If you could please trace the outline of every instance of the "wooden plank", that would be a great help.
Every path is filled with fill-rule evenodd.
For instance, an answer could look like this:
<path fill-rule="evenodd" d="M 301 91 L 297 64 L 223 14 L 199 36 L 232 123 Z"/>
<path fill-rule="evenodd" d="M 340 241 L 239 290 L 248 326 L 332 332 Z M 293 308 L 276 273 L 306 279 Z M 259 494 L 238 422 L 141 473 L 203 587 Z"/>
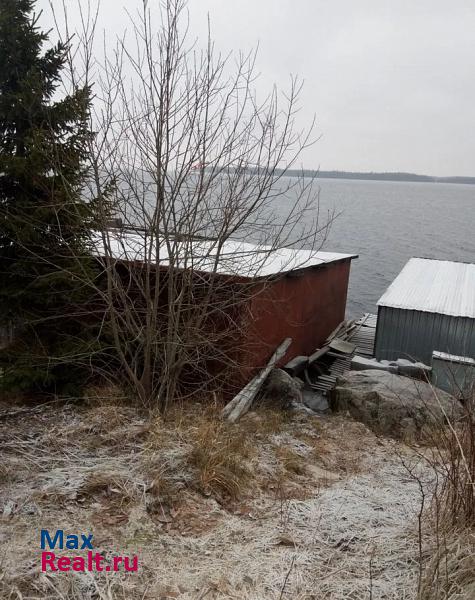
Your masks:
<path fill-rule="evenodd" d="M 328 342 L 335 338 L 341 330 L 345 325 L 345 321 L 343 321 L 331 332 L 326 341 Z"/>
<path fill-rule="evenodd" d="M 308 361 L 310 365 L 323 356 L 329 351 L 329 346 L 324 346 L 323 348 L 319 349 L 309 357 Z"/>
<path fill-rule="evenodd" d="M 308 364 L 308 356 L 301 356 L 303 355 L 295 357 L 282 368 L 292 376 L 298 375 L 305 369 Z"/>
<path fill-rule="evenodd" d="M 229 422 L 234 423 L 244 414 L 248 411 L 255 397 L 272 369 L 285 355 L 292 341 L 292 338 L 286 338 L 276 350 L 265 368 L 248 383 L 224 408 L 222 412 L 222 417 L 227 419 Z"/>

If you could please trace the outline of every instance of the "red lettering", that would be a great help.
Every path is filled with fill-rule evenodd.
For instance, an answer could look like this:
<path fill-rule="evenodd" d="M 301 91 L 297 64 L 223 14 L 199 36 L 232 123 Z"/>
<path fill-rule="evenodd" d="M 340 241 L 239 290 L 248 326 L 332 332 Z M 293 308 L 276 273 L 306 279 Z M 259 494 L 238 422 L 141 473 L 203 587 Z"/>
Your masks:
<path fill-rule="evenodd" d="M 94 557 L 95 561 L 96 570 L 99 572 L 102 572 L 103 570 L 101 564 L 104 559 L 104 557 L 98 553 L 96 553 Z"/>
<path fill-rule="evenodd" d="M 137 571 L 138 569 L 138 557 L 134 556 L 132 560 L 132 566 L 130 566 L 128 557 L 125 557 L 124 562 L 125 567 L 126 571 Z"/>
<path fill-rule="evenodd" d="M 54 564 L 55 558 L 55 554 L 52 552 L 42 552 L 41 557 L 42 571 L 46 573 L 48 564 L 51 570 L 52 571 L 56 571 L 57 569 Z"/>
<path fill-rule="evenodd" d="M 84 558 L 80 557 L 75 557 L 74 559 L 73 557 L 72 567 L 73 571 L 82 572 L 86 571 L 85 570 L 85 562 Z"/>
<path fill-rule="evenodd" d="M 69 558 L 65 556 L 59 558 L 57 563 L 58 567 L 59 570 L 63 572 L 65 571 L 69 571 L 70 569 L 71 562 L 70 558 Z"/>
<path fill-rule="evenodd" d="M 113 559 L 113 567 L 114 571 L 118 571 L 119 570 L 119 566 L 122 561 L 122 557 L 118 556 L 114 556 Z"/>

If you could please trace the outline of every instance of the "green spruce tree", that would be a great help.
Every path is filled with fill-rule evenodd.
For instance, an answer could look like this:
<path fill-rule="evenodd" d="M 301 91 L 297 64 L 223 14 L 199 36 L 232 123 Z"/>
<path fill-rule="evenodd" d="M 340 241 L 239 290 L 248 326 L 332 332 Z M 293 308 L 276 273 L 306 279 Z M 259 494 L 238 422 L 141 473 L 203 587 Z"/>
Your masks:
<path fill-rule="evenodd" d="M 68 48 L 62 43 L 44 50 L 48 35 L 39 29 L 33 0 L 1 0 L 0 5 L 0 327 L 14 329 L 13 341 L 0 350 L 0 385 L 4 388 L 55 390 L 84 379 L 84 370 L 88 357 L 94 349 L 95 338 L 86 327 L 90 290 L 85 281 L 92 276 L 95 265 L 88 248 L 88 232 L 94 225 L 94 203 L 82 199 L 88 142 L 92 135 L 89 128 L 90 90 L 87 86 L 60 97 L 60 85 Z"/>

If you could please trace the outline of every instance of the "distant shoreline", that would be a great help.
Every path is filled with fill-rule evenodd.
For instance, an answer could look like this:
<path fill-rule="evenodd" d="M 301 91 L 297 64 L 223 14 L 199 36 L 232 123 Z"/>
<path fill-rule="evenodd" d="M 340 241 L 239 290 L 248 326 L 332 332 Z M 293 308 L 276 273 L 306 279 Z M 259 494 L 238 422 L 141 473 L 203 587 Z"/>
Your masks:
<path fill-rule="evenodd" d="M 361 180 L 407 182 L 444 183 L 459 184 L 466 184 L 475 185 L 475 177 L 459 176 L 439 177 L 400 172 L 364 172 L 332 171 L 297 170 L 292 169 L 284 173 L 288 176 L 293 177 L 300 176 L 311 177 L 319 179 L 346 179 Z"/>
<path fill-rule="evenodd" d="M 419 175 L 414 173 L 400 172 L 373 172 L 331 171 L 327 171 L 304 169 L 288 169 L 276 168 L 273 172 L 276 176 L 303 177 L 319 179 L 339 179 L 354 180 L 377 181 L 406 182 L 437 183 L 475 185 L 475 177 L 465 176 L 450 176 L 442 177 L 423 175 Z M 241 170 L 248 173 L 255 173 L 261 170 L 255 167 L 243 167 Z M 228 170 L 234 170 L 234 166 L 223 168 L 223 171 Z M 205 166 L 203 170 L 208 171 L 210 167 Z"/>

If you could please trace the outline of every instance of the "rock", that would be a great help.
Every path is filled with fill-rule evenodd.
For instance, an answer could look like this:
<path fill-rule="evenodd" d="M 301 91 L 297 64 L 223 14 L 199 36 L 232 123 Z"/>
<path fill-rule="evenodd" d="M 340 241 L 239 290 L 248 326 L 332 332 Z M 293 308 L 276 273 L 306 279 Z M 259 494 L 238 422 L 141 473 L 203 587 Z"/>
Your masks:
<path fill-rule="evenodd" d="M 327 398 L 320 393 L 316 391 L 308 389 L 304 389 L 302 393 L 302 400 L 304 405 L 309 408 L 313 411 L 319 413 L 325 412 L 329 410 L 329 406 Z"/>
<path fill-rule="evenodd" d="M 399 359 L 396 361 L 391 361 L 383 360 L 379 361 L 373 358 L 369 358 L 356 355 L 352 358 L 351 365 L 351 369 L 355 371 L 358 370 L 383 370 L 392 373 L 420 379 L 430 379 L 431 367 L 419 362 L 415 362 L 405 359 Z"/>
<path fill-rule="evenodd" d="M 398 370 L 399 374 L 409 377 L 419 378 L 429 380 L 432 371 L 431 367 L 420 362 L 413 362 L 406 359 L 397 359 Z"/>
<path fill-rule="evenodd" d="M 294 376 L 292 378 L 294 382 L 299 389 L 299 390 L 303 390 L 305 387 L 305 383 L 301 378 Z"/>
<path fill-rule="evenodd" d="M 352 358 L 351 365 L 351 369 L 355 371 L 366 370 L 382 370 L 398 374 L 398 369 L 396 364 L 389 364 L 385 361 L 380 362 L 373 358 L 368 358 L 356 355 Z"/>
<path fill-rule="evenodd" d="M 445 423 L 444 413 L 451 419 L 456 420 L 462 416 L 462 408 L 459 402 L 447 393 L 430 385 L 425 382 L 378 370 L 366 370 L 364 371 L 350 371 L 337 380 L 337 384 L 332 393 L 331 408 L 337 411 L 348 411 L 353 418 L 364 423 L 378 433 L 398 437 L 403 437 L 419 433 L 423 427 Z"/>
<path fill-rule="evenodd" d="M 302 402 L 292 402 L 290 406 L 290 409 L 296 413 L 303 413 L 303 414 L 315 416 L 316 415 L 320 415 L 321 413 L 316 412 L 309 408 Z"/>
<path fill-rule="evenodd" d="M 267 379 L 263 390 L 263 394 L 261 400 L 264 404 L 268 404 L 274 407 L 283 409 L 287 409 L 291 407 L 293 403 L 301 403 L 302 397 L 300 386 L 301 384 L 283 370 L 275 367 L 270 373 Z"/>

